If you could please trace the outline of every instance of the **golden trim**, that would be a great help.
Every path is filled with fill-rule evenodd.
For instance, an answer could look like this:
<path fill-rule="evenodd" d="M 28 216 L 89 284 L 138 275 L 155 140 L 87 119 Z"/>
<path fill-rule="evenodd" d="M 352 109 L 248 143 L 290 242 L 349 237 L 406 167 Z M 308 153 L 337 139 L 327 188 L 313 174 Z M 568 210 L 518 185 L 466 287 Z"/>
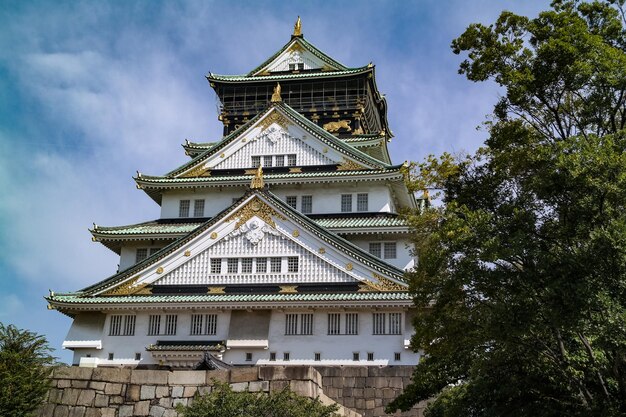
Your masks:
<path fill-rule="evenodd" d="M 219 235 L 215 232 L 213 232 L 210 234 L 210 238 L 212 239 L 216 239 L 218 236 Z"/>
<path fill-rule="evenodd" d="M 348 263 L 347 265 L 346 263 L 346 269 L 347 271 L 351 271 L 353 269 L 353 265 L 352 263 Z"/>
<path fill-rule="evenodd" d="M 259 124 L 263 131 L 270 127 L 274 122 L 283 128 L 291 124 L 289 120 L 278 111 L 274 111 L 266 116 Z"/>
<path fill-rule="evenodd" d="M 225 153 L 221 153 L 220 156 L 220 158 L 224 158 L 225 157 Z"/>
<path fill-rule="evenodd" d="M 164 271 L 163 267 L 159 266 L 156 270 L 157 275 L 158 274 L 162 274 Z"/>
<path fill-rule="evenodd" d="M 318 249 L 318 253 L 323 254 L 327 253 L 326 252 L 326 249 L 322 247 Z"/>
<path fill-rule="evenodd" d="M 302 168 L 300 167 L 291 167 L 293 168 L 289 168 L 289 173 L 300 173 L 302 172 Z"/>
<path fill-rule="evenodd" d="M 261 189 L 265 187 L 264 183 L 262 166 L 259 165 L 259 166 L 255 173 L 255 176 L 252 178 L 250 186 L 251 189 Z"/>
<path fill-rule="evenodd" d="M 122 295 L 129 295 L 138 293 L 139 291 L 151 293 L 149 289 L 144 289 L 148 284 L 147 282 L 140 284 L 135 287 L 132 286 L 140 279 L 140 275 L 137 275 L 129 280 L 103 293 L 103 295 L 111 296 Z"/>
<path fill-rule="evenodd" d="M 349 133 L 352 129 L 350 125 L 351 124 L 351 120 L 337 120 L 339 121 L 334 121 L 326 123 L 323 125 L 323 129 L 331 133 L 337 132 L 341 129 L 346 129 Z M 340 115 L 335 112 L 332 116 L 333 117 L 340 117 L 338 116 Z"/>
<path fill-rule="evenodd" d="M 282 220 L 286 220 L 286 218 L 264 202 L 256 196 L 243 207 L 228 217 L 225 221 L 229 222 L 237 218 L 235 229 L 239 229 L 244 224 L 253 217 L 258 217 L 271 227 L 276 228 L 275 222 L 271 217 L 276 217 Z"/>
<path fill-rule="evenodd" d="M 187 250 L 184 252 L 184 256 L 187 257 L 191 256 L 191 251 L 189 250 Z"/>
<path fill-rule="evenodd" d="M 225 287 L 208 287 L 207 295 L 208 294 L 225 294 Z"/>
<path fill-rule="evenodd" d="M 302 28 L 300 16 L 298 16 L 296 23 L 295 22 L 294 27 L 293 36 L 302 36 Z"/>
<path fill-rule="evenodd" d="M 300 235 L 299 231 L 297 230 L 295 230 L 292 232 L 292 236 L 295 237 L 299 237 Z"/>
<path fill-rule="evenodd" d="M 195 177 L 206 176 L 210 176 L 210 168 L 201 165 L 197 167 L 196 167 L 189 171 L 181 175 L 181 177 Z"/>
<path fill-rule="evenodd" d="M 339 171 L 356 170 L 361 170 L 365 168 L 361 165 L 355 162 L 344 157 L 342 163 L 337 166 L 337 170 Z"/>
<path fill-rule="evenodd" d="M 245 170 L 244 173 L 246 175 L 255 175 L 257 171 L 257 169 L 247 169 L 249 170 Z"/>
<path fill-rule="evenodd" d="M 324 147 L 322 151 L 324 153 L 328 153 L 328 148 L 326 147 Z"/>
<path fill-rule="evenodd" d="M 297 286 L 293 286 L 281 285 L 280 288 L 279 293 L 298 293 Z"/>
<path fill-rule="evenodd" d="M 408 291 L 408 288 L 389 279 L 378 274 L 374 272 L 373 277 L 379 282 L 377 283 L 371 282 L 367 283 L 374 288 L 380 291 L 389 292 L 404 292 Z"/>
<path fill-rule="evenodd" d="M 279 82 L 278 81 L 276 85 L 274 88 L 273 93 L 271 97 L 271 102 L 274 103 L 282 102 L 281 91 L 281 87 Z"/>

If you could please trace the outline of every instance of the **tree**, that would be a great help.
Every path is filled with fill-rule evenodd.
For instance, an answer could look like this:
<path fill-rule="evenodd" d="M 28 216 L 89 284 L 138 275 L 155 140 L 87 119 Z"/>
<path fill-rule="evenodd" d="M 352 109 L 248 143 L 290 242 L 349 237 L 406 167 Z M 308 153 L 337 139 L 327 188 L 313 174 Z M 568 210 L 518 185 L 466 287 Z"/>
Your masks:
<path fill-rule="evenodd" d="M 626 416 L 626 44 L 624 0 L 587 3 L 576 1 L 553 1 L 551 8 L 532 19 L 504 11 L 492 26 L 473 24 L 451 45 L 455 53 L 468 53 L 459 70 L 471 81 L 494 80 L 504 91 L 485 127 L 489 137 L 481 150 L 453 162 L 448 154 L 414 166 L 414 188 L 432 187 L 443 189 L 443 206 L 412 217 L 419 262 L 415 271 L 408 274 L 417 307 L 423 312 L 416 320 L 412 346 L 424 349 L 426 356 L 416 368 L 410 385 L 386 410 L 407 409 L 420 400 L 433 399 L 427 410 L 427 416 Z"/>
<path fill-rule="evenodd" d="M 300 396 L 293 392 L 287 387 L 282 390 L 268 394 L 248 392 L 234 392 L 228 384 L 216 382 L 211 392 L 202 396 L 196 397 L 190 406 L 179 406 L 177 410 L 184 417 L 339 417 L 335 412 L 339 408 L 335 405 L 324 406 L 319 400 Z"/>
<path fill-rule="evenodd" d="M 51 351 L 45 338 L 28 331 L 19 329 L 12 325 L 6 326 L 0 322 L 0 416 L 24 417 L 33 416 L 41 404 L 50 387 L 50 376 L 56 359 L 50 355 Z"/>

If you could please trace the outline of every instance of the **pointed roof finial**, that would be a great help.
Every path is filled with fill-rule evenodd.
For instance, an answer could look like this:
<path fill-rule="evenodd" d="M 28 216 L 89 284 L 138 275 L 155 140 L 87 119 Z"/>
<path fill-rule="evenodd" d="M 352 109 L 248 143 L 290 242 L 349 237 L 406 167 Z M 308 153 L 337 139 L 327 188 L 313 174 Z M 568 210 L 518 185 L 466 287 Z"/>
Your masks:
<path fill-rule="evenodd" d="M 271 102 L 273 103 L 282 102 L 281 92 L 281 88 L 280 83 L 277 82 L 277 83 L 273 91 L 272 97 L 271 98 Z"/>
<path fill-rule="evenodd" d="M 302 36 L 301 25 L 301 20 L 299 15 L 296 22 L 294 25 L 294 31 L 292 36 Z"/>
<path fill-rule="evenodd" d="M 250 188 L 253 189 L 260 189 L 264 188 L 264 183 L 262 167 L 260 164 L 259 166 L 256 173 L 251 182 Z"/>

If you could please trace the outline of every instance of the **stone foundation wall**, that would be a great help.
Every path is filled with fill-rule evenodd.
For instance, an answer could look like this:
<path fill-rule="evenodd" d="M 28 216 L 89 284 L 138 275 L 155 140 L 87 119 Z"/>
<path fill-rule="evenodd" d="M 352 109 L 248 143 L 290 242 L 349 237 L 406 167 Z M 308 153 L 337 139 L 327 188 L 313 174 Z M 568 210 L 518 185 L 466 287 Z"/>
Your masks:
<path fill-rule="evenodd" d="M 312 398 L 318 398 L 325 404 L 339 404 L 339 414 L 346 417 L 373 417 L 384 416 L 384 406 L 396 396 L 408 382 L 411 371 L 411 367 L 344 367 L 325 367 L 315 368 L 307 366 L 268 366 L 260 367 L 237 368 L 227 371 L 182 371 L 148 370 L 121 368 L 96 368 L 64 367 L 54 371 L 51 390 L 39 413 L 39 417 L 132 417 L 136 416 L 165 417 L 176 417 L 175 405 L 191 403 L 195 394 L 209 393 L 215 381 L 229 383 L 235 391 L 272 392 L 288 386 L 296 393 Z M 417 408 L 401 416 L 421 417 L 423 409 Z"/>

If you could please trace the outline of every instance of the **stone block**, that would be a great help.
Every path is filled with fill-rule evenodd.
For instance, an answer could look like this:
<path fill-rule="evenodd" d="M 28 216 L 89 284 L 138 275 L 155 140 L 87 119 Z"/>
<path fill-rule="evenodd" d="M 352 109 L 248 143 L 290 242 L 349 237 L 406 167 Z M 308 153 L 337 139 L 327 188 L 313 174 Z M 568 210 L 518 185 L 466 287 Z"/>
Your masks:
<path fill-rule="evenodd" d="M 176 410 L 170 409 L 166 409 L 162 417 L 178 417 L 178 414 Z"/>
<path fill-rule="evenodd" d="M 382 390 L 382 394 L 383 398 L 387 399 L 391 399 L 396 397 L 396 391 L 390 388 L 385 388 Z"/>
<path fill-rule="evenodd" d="M 159 405 L 167 409 L 172 407 L 172 398 L 168 397 L 164 397 L 159 399 L 158 404 Z"/>
<path fill-rule="evenodd" d="M 97 408 L 87 408 L 85 413 L 85 417 L 102 417 L 102 414 L 101 409 Z"/>
<path fill-rule="evenodd" d="M 375 398 L 374 401 L 375 403 L 375 407 L 379 407 L 383 405 L 383 400 L 380 398 Z"/>
<path fill-rule="evenodd" d="M 133 406 L 131 405 L 123 405 L 119 407 L 118 416 L 119 417 L 132 417 L 133 415 Z"/>
<path fill-rule="evenodd" d="M 263 369 L 265 368 L 249 367 L 243 367 L 241 368 L 235 368 L 230 371 L 230 383 L 248 382 L 258 380 L 258 375 L 259 369 Z"/>
<path fill-rule="evenodd" d="M 184 387 L 182 386 L 175 386 L 173 387 L 172 388 L 172 392 L 171 396 L 174 398 L 182 397 L 184 392 Z"/>
<path fill-rule="evenodd" d="M 80 393 L 79 389 L 70 388 L 66 388 L 63 392 L 63 397 L 62 395 L 61 403 L 67 405 L 76 405 Z"/>
<path fill-rule="evenodd" d="M 102 408 L 101 411 L 101 417 L 115 417 L 116 411 L 116 409 L 114 408 Z M 98 369 L 97 367 L 96 369 Z"/>
<path fill-rule="evenodd" d="M 235 383 L 233 383 L 232 382 L 231 387 L 234 392 L 242 392 L 248 390 L 249 386 L 249 383 L 247 382 L 239 382 Z"/>
<path fill-rule="evenodd" d="M 354 388 L 365 388 L 366 386 L 366 381 L 367 377 L 358 377 L 356 378 L 355 379 Z"/>
<path fill-rule="evenodd" d="M 215 381 L 225 383 L 229 383 L 230 379 L 230 370 L 215 370 L 211 371 L 206 371 L 206 385 L 213 385 Z"/>
<path fill-rule="evenodd" d="M 377 396 L 377 392 L 381 392 L 383 390 L 378 390 L 375 388 L 374 388 L 369 387 L 364 389 L 364 397 L 367 398 L 373 398 Z M 389 388 L 384 388 L 387 389 Z"/>
<path fill-rule="evenodd" d="M 121 395 L 123 385 L 119 383 L 106 383 L 104 393 L 108 395 Z"/>
<path fill-rule="evenodd" d="M 388 378 L 388 386 L 392 388 L 402 389 L 403 388 L 403 384 L 402 377 L 392 377 Z"/>
<path fill-rule="evenodd" d="M 127 401 L 131 401 L 135 402 L 140 400 L 140 396 L 141 386 L 139 385 L 128 385 L 126 390 L 126 394 L 125 396 Z"/>
<path fill-rule="evenodd" d="M 63 390 L 53 388 L 49 390 L 48 399 L 47 401 L 50 403 L 58 403 L 62 400 Z"/>
<path fill-rule="evenodd" d="M 169 373 L 168 377 L 168 381 L 169 385 L 204 385 L 206 382 L 206 371 L 200 371 L 193 370 L 189 371 L 174 371 Z"/>
<path fill-rule="evenodd" d="M 56 417 L 69 417 L 69 407 L 65 405 L 59 405 L 55 407 L 54 414 L 53 416 Z"/>
<path fill-rule="evenodd" d="M 355 399 L 351 397 L 347 397 L 343 399 L 343 405 L 350 408 L 354 407 L 355 403 Z"/>
<path fill-rule="evenodd" d="M 70 408 L 69 417 L 84 417 L 86 409 L 86 407 L 82 406 L 75 406 L 77 407 L 72 407 Z"/>
<path fill-rule="evenodd" d="M 364 397 L 364 389 L 360 388 L 355 388 L 354 387 L 353 392 L 354 397 L 360 397 L 360 398 Z"/>
<path fill-rule="evenodd" d="M 194 396 L 197 391 L 197 387 L 195 386 L 185 386 L 184 389 L 183 397 L 189 398 Z"/>
<path fill-rule="evenodd" d="M 268 392 L 269 390 L 269 381 L 253 381 L 249 383 L 249 391 L 252 392 Z"/>
<path fill-rule="evenodd" d="M 177 398 L 172 400 L 172 407 L 175 408 L 179 405 L 186 406 L 188 402 L 188 399 L 184 398 Z"/>
<path fill-rule="evenodd" d="M 366 399 L 365 401 L 365 405 L 366 409 L 370 410 L 374 408 L 375 408 L 376 405 L 374 399 Z"/>
<path fill-rule="evenodd" d="M 273 392 L 282 391 L 284 388 L 289 386 L 289 381 L 269 381 L 270 383 L 270 392 Z"/>
<path fill-rule="evenodd" d="M 104 390 L 106 384 L 105 382 L 97 381 L 90 381 L 89 386 L 90 388 L 95 390 L 102 391 Z"/>
<path fill-rule="evenodd" d="M 167 371 L 155 370 L 146 370 L 134 369 L 130 377 L 130 381 L 132 384 L 145 385 L 166 385 L 168 382 L 168 374 L 171 373 Z"/>
<path fill-rule="evenodd" d="M 124 402 L 124 397 L 120 396 L 110 396 L 109 399 L 109 403 L 110 407 L 112 405 L 123 404 Z"/>
<path fill-rule="evenodd" d="M 198 387 L 198 393 L 201 397 L 202 396 L 209 394 L 211 392 L 212 388 L 211 386 L 200 386 L 202 387 Z M 268 384 L 268 390 L 269 388 L 269 382 Z"/>
<path fill-rule="evenodd" d="M 111 368 L 99 367 L 94 369 L 93 370 L 92 379 L 96 381 L 102 381 L 116 383 L 126 383 L 130 382 L 131 369 L 127 368 Z"/>
<path fill-rule="evenodd" d="M 290 389 L 297 394 L 311 398 L 317 397 L 319 392 L 319 387 L 310 380 L 306 381 L 298 380 L 291 380 L 290 383 Z"/>
<path fill-rule="evenodd" d="M 343 388 L 344 384 L 344 378 L 342 377 L 332 377 L 332 387 L 339 388 Z"/>
<path fill-rule="evenodd" d="M 77 401 L 77 405 L 82 406 L 92 406 L 95 398 L 96 393 L 94 390 L 88 389 L 84 389 L 80 391 L 80 394 Z"/>
<path fill-rule="evenodd" d="M 74 388 L 84 389 L 88 387 L 89 383 L 89 381 L 85 380 L 72 380 L 71 382 L 71 386 Z"/>
<path fill-rule="evenodd" d="M 150 401 L 140 401 L 134 404 L 134 415 L 137 416 L 147 416 L 149 415 L 150 405 Z"/>
<path fill-rule="evenodd" d="M 160 406 L 157 405 L 150 407 L 150 411 L 149 416 L 154 417 L 163 417 L 164 413 L 165 413 L 166 409 Z"/>
<path fill-rule="evenodd" d="M 109 398 L 107 395 L 101 394 L 96 394 L 94 402 L 94 406 L 97 407 L 107 407 L 109 404 Z"/>
<path fill-rule="evenodd" d="M 354 377 L 344 377 L 343 380 L 343 387 L 347 387 L 354 388 L 356 385 L 356 378 Z"/>
<path fill-rule="evenodd" d="M 46 403 L 40 408 L 38 413 L 37 415 L 41 417 L 50 417 L 54 415 L 54 412 L 56 405 L 52 403 Z"/>
<path fill-rule="evenodd" d="M 71 386 L 71 380 L 58 380 L 57 383 L 57 387 L 60 389 L 67 388 Z"/>
<path fill-rule="evenodd" d="M 60 367 L 55 369 L 53 374 L 53 378 L 56 379 L 83 380 L 90 380 L 92 377 L 93 368 L 84 368 L 73 366 L 71 367 Z"/>
<path fill-rule="evenodd" d="M 140 395 L 140 399 L 143 400 L 149 399 L 148 400 L 155 398 L 156 394 L 156 386 L 152 385 L 143 385 L 144 386 L 141 386 Z"/>
<path fill-rule="evenodd" d="M 155 392 L 155 396 L 156 398 L 160 398 L 164 397 L 169 396 L 169 387 L 167 386 L 157 386 Z"/>
<path fill-rule="evenodd" d="M 342 376 L 343 372 L 345 368 L 335 367 L 330 367 L 326 366 L 328 367 L 315 367 L 316 370 L 324 377 L 331 377 Z"/>

